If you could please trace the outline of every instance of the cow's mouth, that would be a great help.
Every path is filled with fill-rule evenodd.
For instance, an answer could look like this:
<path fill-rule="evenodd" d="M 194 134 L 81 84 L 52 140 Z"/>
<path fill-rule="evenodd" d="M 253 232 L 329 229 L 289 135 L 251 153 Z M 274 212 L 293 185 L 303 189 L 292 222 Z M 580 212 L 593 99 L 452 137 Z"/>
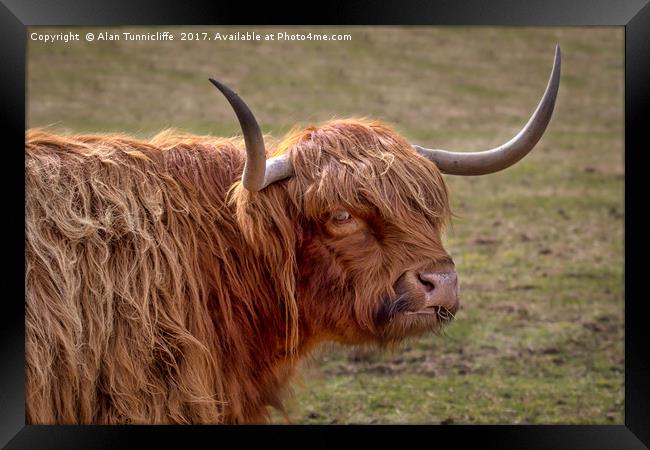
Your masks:
<path fill-rule="evenodd" d="M 432 333 L 436 335 L 442 335 L 445 329 L 455 318 L 455 312 L 441 305 L 425 305 L 421 299 L 403 293 L 390 303 L 386 297 L 378 316 L 379 323 L 381 323 L 380 340 L 387 342 L 399 342 L 410 336 L 419 336 L 425 333 Z"/>
<path fill-rule="evenodd" d="M 418 302 L 411 298 L 405 295 L 401 295 L 395 300 L 391 302 L 386 301 L 384 310 L 390 322 L 400 316 L 415 320 L 420 319 L 429 322 L 432 320 L 442 325 L 452 321 L 455 317 L 455 312 L 441 305 L 429 305 L 422 307 L 417 307 Z"/>
<path fill-rule="evenodd" d="M 456 318 L 453 312 L 443 306 L 437 305 L 433 305 L 421 309 L 417 311 L 405 311 L 403 315 L 410 316 L 416 315 L 425 316 L 435 316 L 436 320 L 442 324 L 448 323 Z"/>

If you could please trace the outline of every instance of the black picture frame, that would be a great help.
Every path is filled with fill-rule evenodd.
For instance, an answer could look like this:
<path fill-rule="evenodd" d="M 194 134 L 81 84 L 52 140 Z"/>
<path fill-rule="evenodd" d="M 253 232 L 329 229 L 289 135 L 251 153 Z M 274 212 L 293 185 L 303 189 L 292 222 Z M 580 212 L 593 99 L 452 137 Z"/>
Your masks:
<path fill-rule="evenodd" d="M 3 157 L 8 168 L 0 179 L 6 211 L 2 221 L 6 229 L 3 245 L 4 254 L 3 299 L 0 318 L 0 444 L 9 449 L 100 449 L 164 447 L 214 447 L 232 439 L 240 445 L 245 440 L 272 438 L 283 445 L 293 442 L 311 447 L 340 444 L 341 439 L 357 438 L 366 443 L 377 442 L 460 447 L 472 442 L 484 449 L 524 448 L 529 449 L 640 449 L 650 447 L 650 354 L 645 297 L 640 293 L 646 264 L 642 256 L 647 246 L 647 234 L 639 205 L 647 191 L 643 171 L 647 168 L 640 160 L 650 149 L 650 135 L 646 124 L 650 115 L 650 7 L 648 0 L 609 1 L 601 0 L 536 0 L 532 1 L 502 0 L 495 1 L 465 0 L 428 2 L 405 0 L 391 4 L 366 1 L 351 1 L 337 5 L 329 3 L 313 4 L 314 15 L 297 7 L 283 8 L 275 2 L 255 4 L 200 1 L 196 2 L 116 1 L 111 2 L 63 0 L 42 1 L 2 0 L 0 7 L 0 29 L 2 121 L 6 128 Z M 20 147 L 24 144 L 25 121 L 26 27 L 37 25 L 180 25 L 262 24 L 395 25 L 401 24 L 430 25 L 582 26 L 607 25 L 625 27 L 625 310 L 625 425 L 579 426 L 308 426 L 242 426 L 25 426 L 24 394 L 24 283 L 24 243 L 19 237 L 24 231 L 24 178 L 21 171 Z"/>

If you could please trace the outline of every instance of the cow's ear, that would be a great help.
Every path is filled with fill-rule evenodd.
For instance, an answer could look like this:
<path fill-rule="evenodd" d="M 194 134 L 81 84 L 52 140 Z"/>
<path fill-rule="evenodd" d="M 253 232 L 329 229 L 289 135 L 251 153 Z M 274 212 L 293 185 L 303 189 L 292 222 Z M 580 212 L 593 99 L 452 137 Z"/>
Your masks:
<path fill-rule="evenodd" d="M 297 270 L 296 250 L 299 230 L 296 208 L 287 197 L 286 190 L 279 186 L 270 186 L 259 192 L 251 192 L 239 185 L 231 192 L 233 201 L 235 205 L 237 223 L 247 243 L 252 249 L 257 258 L 254 264 L 261 264 L 265 265 L 263 273 L 267 273 L 271 276 L 270 282 L 273 286 L 279 301 L 285 305 L 290 333 L 288 341 L 288 351 L 295 349 L 298 343 L 298 310 L 295 297 Z"/>
<path fill-rule="evenodd" d="M 290 251 L 295 251 L 296 237 L 296 217 L 295 206 L 288 199 L 284 190 L 276 186 L 270 186 L 260 192 L 251 192 L 239 185 L 232 192 L 232 200 L 235 207 L 237 223 L 244 237 L 255 253 L 261 256 L 285 255 Z"/>

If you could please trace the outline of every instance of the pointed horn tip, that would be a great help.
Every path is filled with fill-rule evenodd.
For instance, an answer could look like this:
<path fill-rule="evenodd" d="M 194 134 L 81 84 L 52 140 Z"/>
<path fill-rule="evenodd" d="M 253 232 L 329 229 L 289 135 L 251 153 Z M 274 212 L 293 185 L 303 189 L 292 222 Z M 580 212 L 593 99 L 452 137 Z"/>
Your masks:
<path fill-rule="evenodd" d="M 209 81 L 216 87 L 221 91 L 223 92 L 225 85 L 224 85 L 218 81 L 212 78 L 208 78 Z"/>

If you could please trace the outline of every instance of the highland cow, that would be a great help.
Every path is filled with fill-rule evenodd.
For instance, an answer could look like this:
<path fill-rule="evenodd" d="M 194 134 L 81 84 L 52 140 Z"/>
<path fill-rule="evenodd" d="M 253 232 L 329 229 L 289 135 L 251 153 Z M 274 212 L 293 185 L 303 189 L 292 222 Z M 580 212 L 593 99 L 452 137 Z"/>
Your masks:
<path fill-rule="evenodd" d="M 458 153 L 413 146 L 383 123 L 367 120 L 337 120 L 292 133 L 268 148 L 255 118 L 242 99 L 220 82 L 211 80 L 228 99 L 242 126 L 243 140 L 189 135 L 166 130 L 146 142 L 121 135 L 56 135 L 40 129 L 26 132 L 26 415 L 29 424 L 256 423 L 269 421 L 269 406 L 281 408 L 281 399 L 298 361 L 322 342 L 392 344 L 428 331 L 435 332 L 453 318 L 459 304 L 459 286 L 453 260 L 440 242 L 451 213 L 443 174 L 478 175 L 499 171 L 517 162 L 535 146 L 550 120 L 559 84 L 560 56 L 558 47 L 546 93 L 524 129 L 508 143 L 486 152 Z"/>

